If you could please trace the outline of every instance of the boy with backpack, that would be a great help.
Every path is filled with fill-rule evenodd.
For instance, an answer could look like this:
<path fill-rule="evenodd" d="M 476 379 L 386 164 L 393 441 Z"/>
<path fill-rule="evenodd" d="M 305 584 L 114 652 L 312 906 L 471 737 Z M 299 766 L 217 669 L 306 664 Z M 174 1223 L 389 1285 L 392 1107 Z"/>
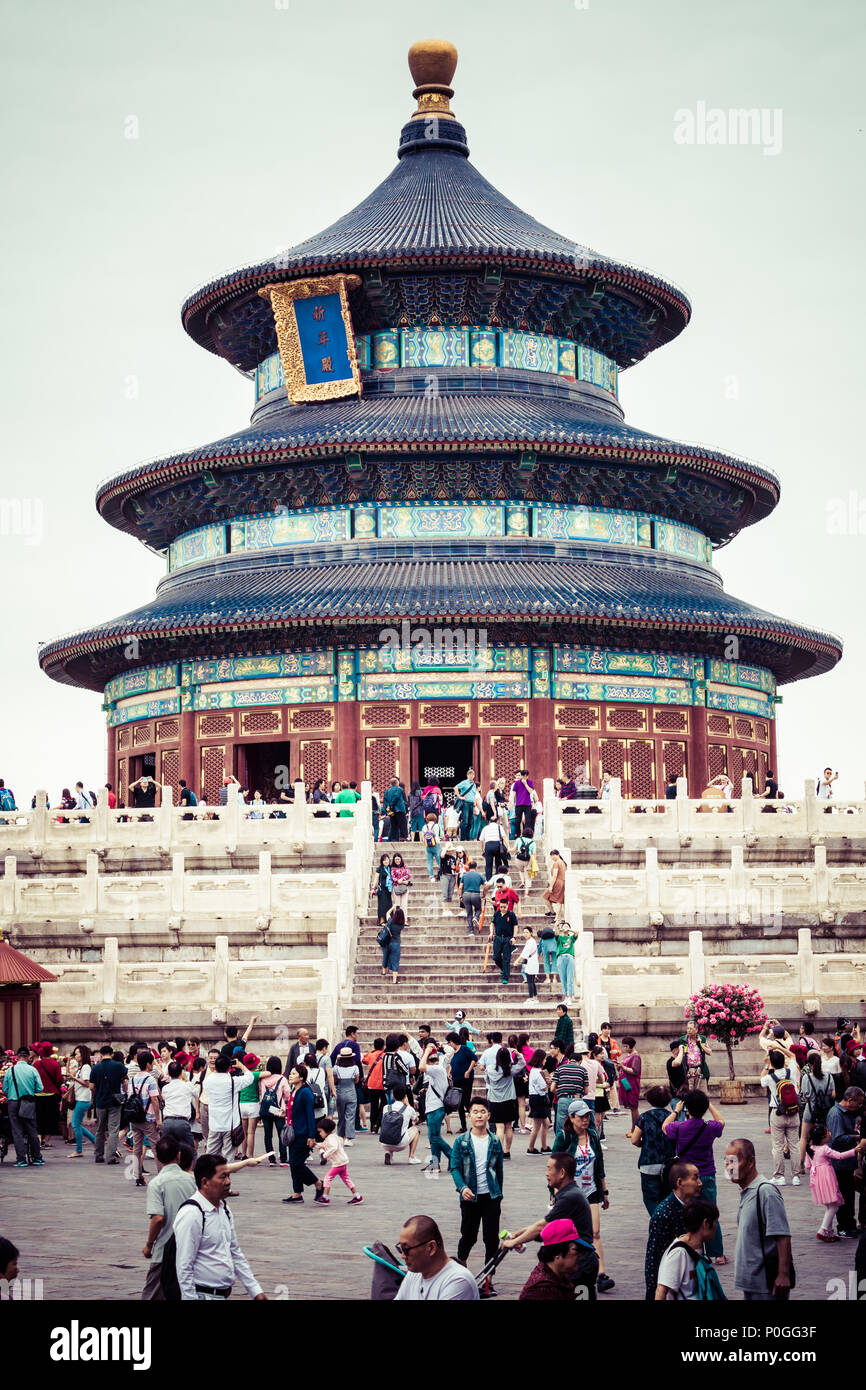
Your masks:
<path fill-rule="evenodd" d="M 420 1136 L 416 1113 L 408 1103 L 406 1086 L 399 1084 L 392 1088 L 393 1102 L 386 1106 L 382 1115 L 379 1133 L 379 1142 L 385 1147 L 384 1164 L 390 1166 L 394 1154 L 402 1151 L 408 1147 L 408 1164 L 420 1165 L 421 1160 L 415 1156 Z"/>
<path fill-rule="evenodd" d="M 655 1300 L 726 1301 L 719 1279 L 710 1259 L 703 1253 L 703 1247 L 713 1242 L 719 1216 L 718 1207 L 712 1202 L 699 1198 L 686 1205 L 683 1213 L 684 1233 L 665 1251 L 659 1266 Z"/>
<path fill-rule="evenodd" d="M 791 1060 L 787 1066 L 785 1056 L 774 1048 L 768 1053 L 760 1079 L 761 1086 L 767 1090 L 769 1101 L 769 1120 L 772 1150 L 775 1168 L 771 1181 L 781 1186 L 785 1184 L 785 1149 L 789 1150 L 793 1185 L 800 1186 L 802 1167 L 800 1141 L 799 1070 Z"/>

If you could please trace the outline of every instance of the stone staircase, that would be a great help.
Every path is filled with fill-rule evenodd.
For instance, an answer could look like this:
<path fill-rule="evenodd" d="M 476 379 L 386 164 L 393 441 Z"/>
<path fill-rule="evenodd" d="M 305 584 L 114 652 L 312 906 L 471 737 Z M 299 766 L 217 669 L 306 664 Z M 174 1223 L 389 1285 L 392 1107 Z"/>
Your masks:
<path fill-rule="evenodd" d="M 456 901 L 443 914 L 440 883 L 428 879 L 424 846 L 409 841 L 399 847 L 413 878 L 408 900 L 407 925 L 403 932 L 400 974 L 396 987 L 381 975 L 381 952 L 375 937 L 378 930 L 375 896 L 369 899 L 367 916 L 361 922 L 350 1000 L 343 1005 L 344 1022 L 356 1024 L 365 1043 L 374 1036 L 404 1029 L 410 1031 L 427 1022 L 441 1039 L 444 1019 L 453 1019 L 455 1009 L 462 1007 L 471 1023 L 483 1033 L 496 1028 L 504 1033 L 526 1031 L 543 1043 L 549 1043 L 553 1035 L 561 989 L 558 976 L 538 980 L 538 996 L 544 1003 L 528 1007 L 523 976 L 514 966 L 524 940 L 518 928 L 509 985 L 504 985 L 491 957 L 484 971 L 488 917 L 481 934 L 469 935 L 465 917 Z M 532 926 L 536 934 L 546 922 L 541 894 L 547 880 L 539 874 L 528 899 L 520 898 L 519 919 Z M 577 1029 L 581 1004 L 576 994 L 569 1010 Z M 477 844 L 461 846 L 477 856 Z M 376 846 L 374 866 L 385 848 Z M 516 888 L 518 873 L 511 875 Z"/>

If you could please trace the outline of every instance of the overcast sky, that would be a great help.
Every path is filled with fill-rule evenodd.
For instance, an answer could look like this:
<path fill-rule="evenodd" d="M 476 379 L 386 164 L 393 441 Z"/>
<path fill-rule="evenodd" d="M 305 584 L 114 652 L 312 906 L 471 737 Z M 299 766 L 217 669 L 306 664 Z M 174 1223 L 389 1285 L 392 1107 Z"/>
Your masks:
<path fill-rule="evenodd" d="M 649 269 L 683 287 L 693 303 L 693 322 L 677 341 L 621 377 L 621 401 L 632 424 L 749 458 L 780 475 L 783 495 L 775 514 L 716 555 L 727 590 L 775 613 L 841 634 L 847 651 L 833 674 L 785 687 L 779 712 L 780 783 L 792 795 L 827 763 L 840 769 L 840 793 L 863 796 L 864 566 L 866 499 L 860 414 L 863 373 L 863 6 L 857 0 L 702 3 L 686 0 L 535 0 L 438 0 L 438 4 L 284 0 L 3 1 L 2 89 L 4 442 L 0 499 L 21 508 L 4 508 L 0 771 L 23 803 L 40 784 L 54 800 L 63 784 L 104 780 L 105 737 L 100 696 L 52 683 L 37 668 L 37 643 L 120 614 L 150 599 L 163 568 L 160 560 L 98 518 L 93 499 L 99 481 L 144 461 L 215 439 L 247 423 L 253 388 L 230 367 L 193 344 L 179 325 L 179 304 L 194 287 L 233 267 L 254 262 L 321 229 L 367 194 L 394 166 L 399 130 L 414 108 L 405 53 L 413 40 L 449 37 L 460 51 L 453 109 L 467 129 L 472 161 L 507 196 L 551 227 L 603 253 Z M 712 109 L 757 108 L 765 113 L 765 135 L 758 145 L 698 143 Z M 696 143 L 681 143 L 693 116 Z"/>

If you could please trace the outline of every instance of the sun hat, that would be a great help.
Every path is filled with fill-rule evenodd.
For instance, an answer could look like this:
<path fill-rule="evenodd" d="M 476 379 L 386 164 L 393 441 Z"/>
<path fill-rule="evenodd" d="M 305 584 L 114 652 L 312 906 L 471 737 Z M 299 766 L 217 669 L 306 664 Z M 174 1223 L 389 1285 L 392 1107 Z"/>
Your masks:
<path fill-rule="evenodd" d="M 349 1047 L 343 1047 L 338 1054 L 338 1060 L 354 1060 L 354 1051 Z"/>

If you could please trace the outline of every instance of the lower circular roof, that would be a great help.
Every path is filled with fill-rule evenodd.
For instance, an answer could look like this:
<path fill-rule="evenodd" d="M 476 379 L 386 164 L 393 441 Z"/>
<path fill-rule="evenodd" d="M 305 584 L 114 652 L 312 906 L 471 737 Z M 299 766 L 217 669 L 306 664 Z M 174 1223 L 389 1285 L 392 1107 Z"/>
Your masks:
<path fill-rule="evenodd" d="M 393 545 L 389 558 L 345 558 L 331 546 L 289 563 L 238 558 L 195 567 L 163 582 L 154 601 L 111 621 L 43 646 L 39 655 L 41 667 L 54 679 L 95 689 L 130 664 L 123 649 L 136 637 L 140 663 L 178 658 L 181 643 L 184 658 L 198 652 L 258 647 L 272 633 L 278 645 L 309 643 L 318 629 L 319 641 L 350 640 L 350 630 L 373 629 L 404 619 L 483 623 L 519 629 L 534 624 L 556 625 L 558 639 L 570 640 L 573 631 L 593 629 L 594 640 L 620 645 L 651 638 L 655 646 L 671 640 L 680 648 L 722 656 L 726 637 L 740 638 L 739 659 L 768 667 L 781 683 L 831 670 L 841 655 L 842 641 L 830 634 L 805 628 L 756 608 L 723 591 L 717 576 L 697 565 L 606 548 L 603 558 L 589 546 L 565 559 L 562 552 L 492 556 L 468 542 L 441 556 L 419 555 L 412 545 Z M 345 630 L 337 640 L 334 627 Z"/>

